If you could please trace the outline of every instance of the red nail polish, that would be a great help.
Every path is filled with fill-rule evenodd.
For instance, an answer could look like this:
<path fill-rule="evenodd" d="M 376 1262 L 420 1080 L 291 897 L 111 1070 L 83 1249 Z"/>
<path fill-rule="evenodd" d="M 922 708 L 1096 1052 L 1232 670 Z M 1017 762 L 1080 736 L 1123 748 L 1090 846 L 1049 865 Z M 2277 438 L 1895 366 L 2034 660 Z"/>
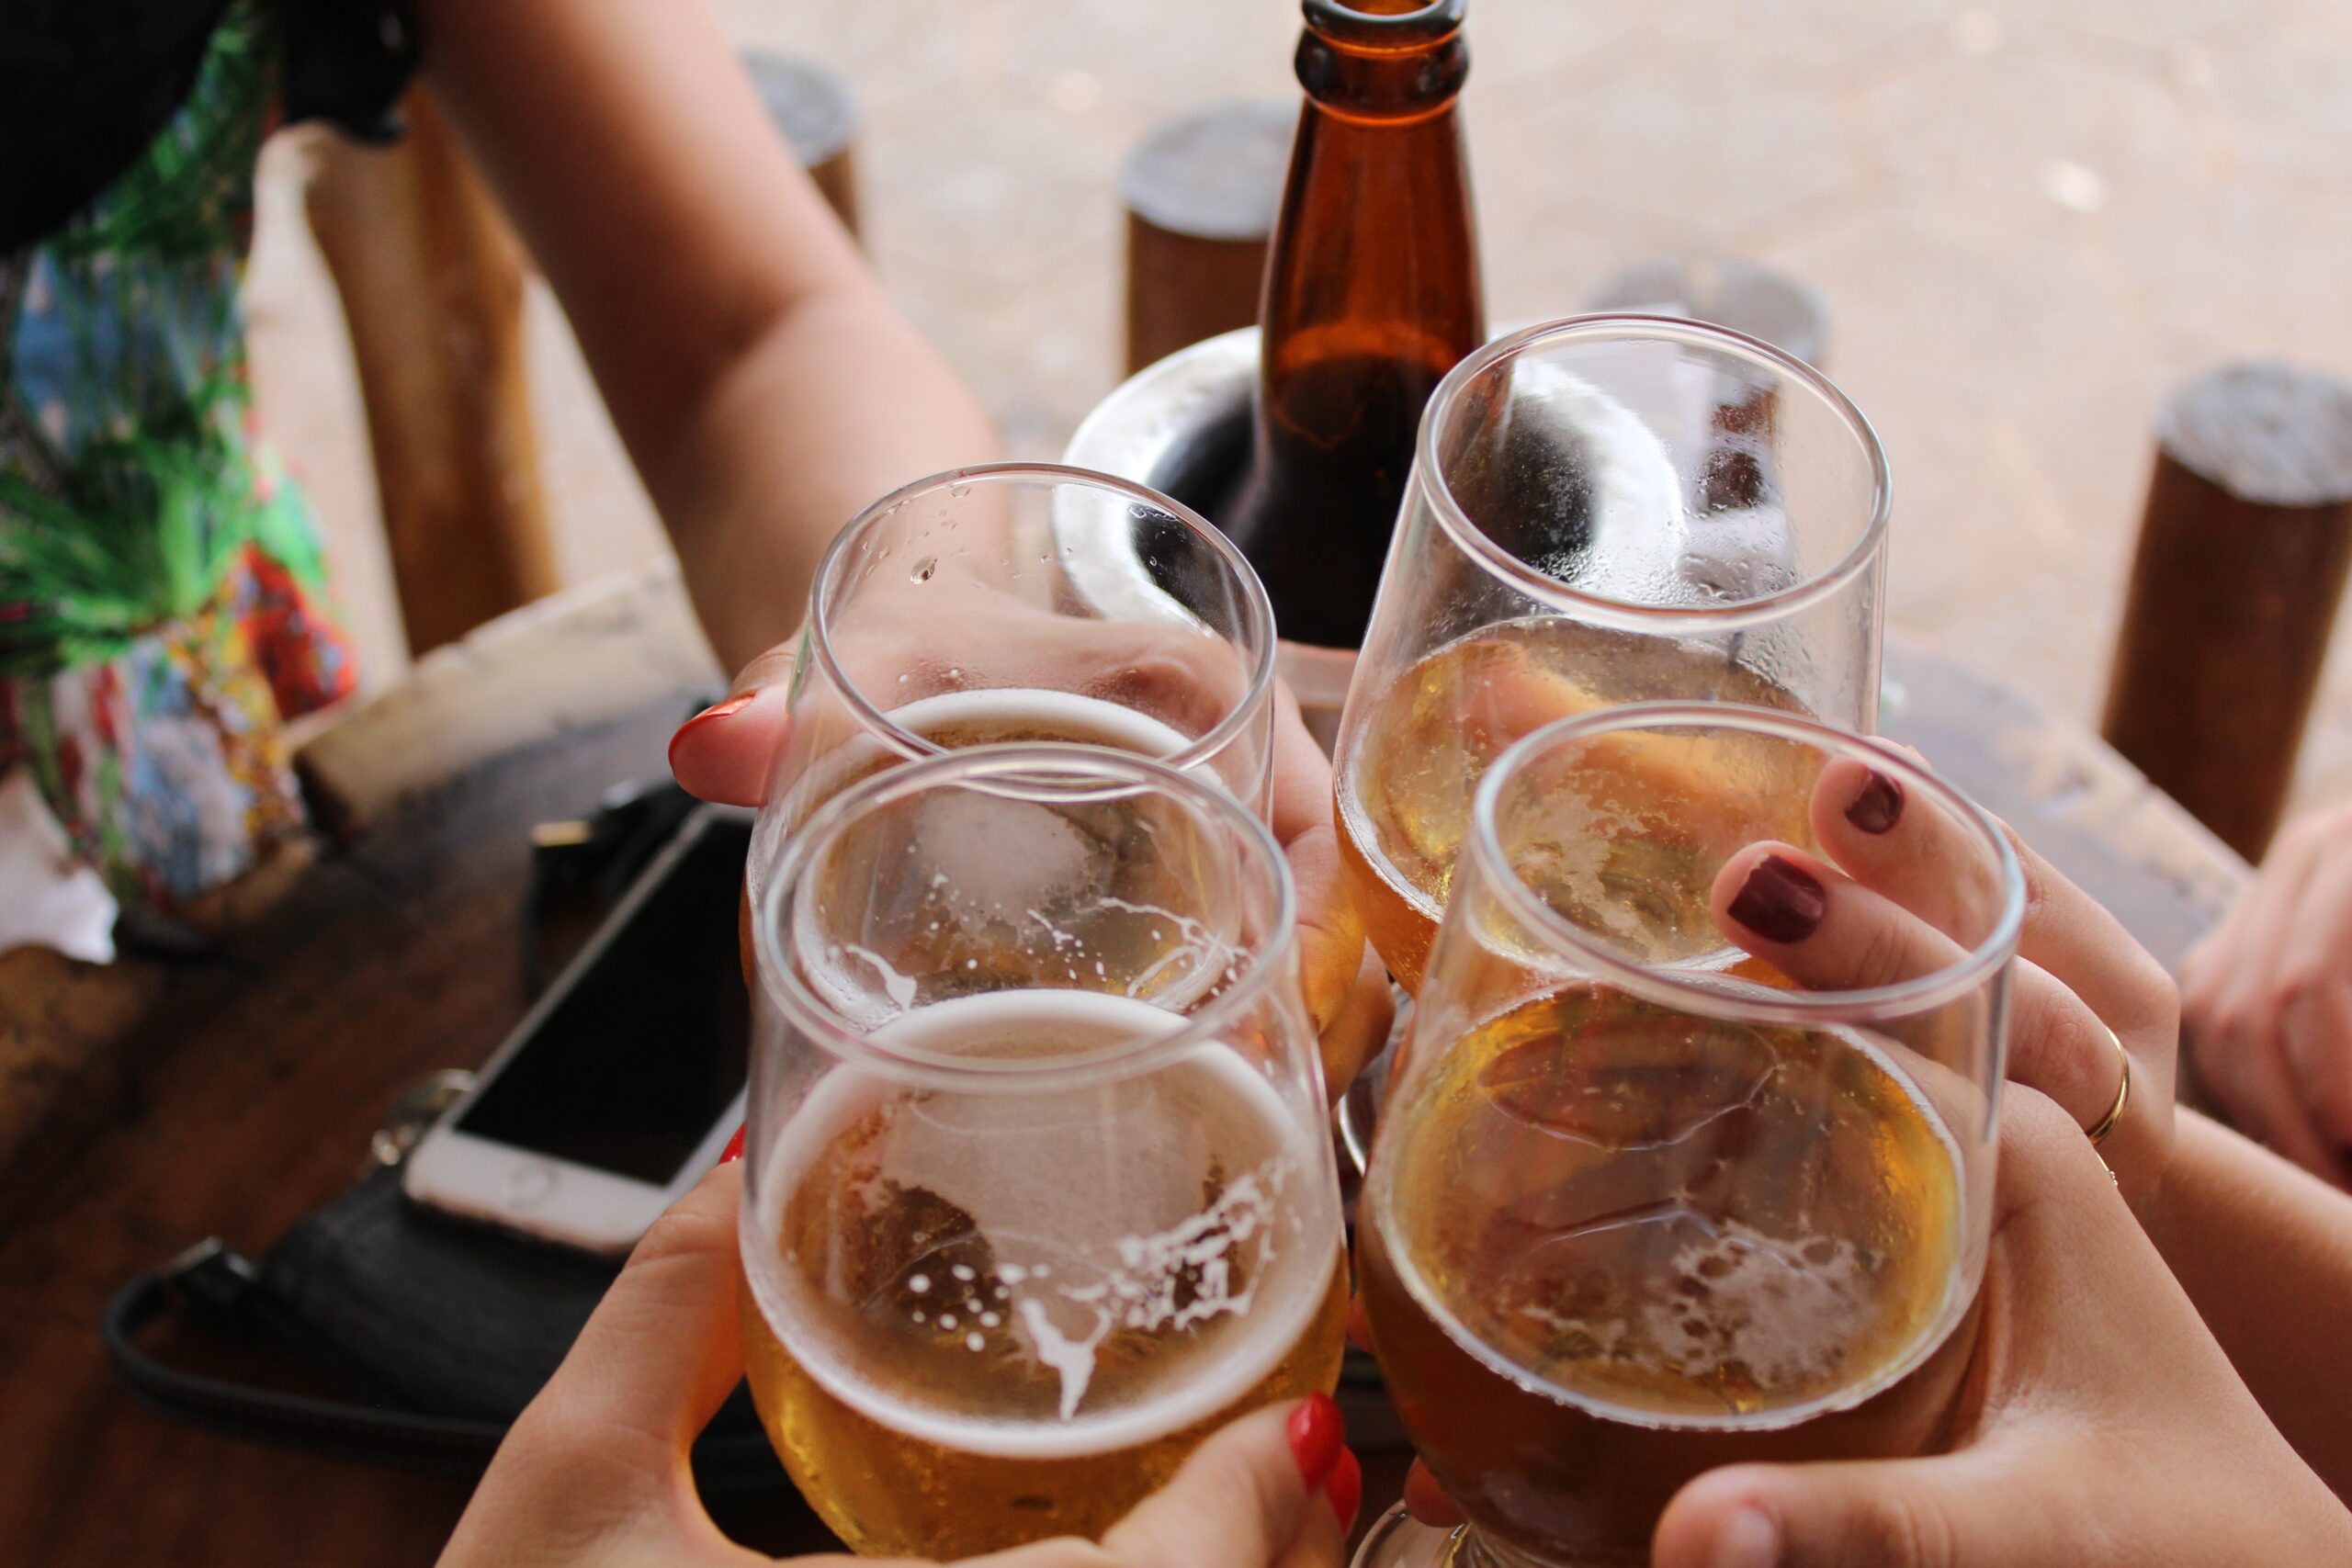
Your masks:
<path fill-rule="evenodd" d="M 1814 934 L 1826 912 L 1826 891 L 1821 882 L 1803 868 L 1777 854 L 1768 855 L 1753 868 L 1728 908 L 1732 918 L 1769 942 L 1785 944 L 1800 942 Z"/>
<path fill-rule="evenodd" d="M 723 1165 L 740 1159 L 743 1155 L 747 1125 L 739 1125 L 718 1159 L 718 1164 Z"/>
<path fill-rule="evenodd" d="M 1287 1436 L 1307 1491 L 1311 1494 L 1322 1489 L 1345 1452 L 1343 1419 L 1334 1401 L 1328 1394 L 1317 1393 L 1309 1396 L 1287 1419 Z"/>
<path fill-rule="evenodd" d="M 708 707 L 688 720 L 674 733 L 668 749 L 668 755 L 674 773 L 677 751 L 681 743 L 690 732 L 722 719 L 739 711 L 755 699 L 760 693 L 753 691 L 738 694 Z"/>
<path fill-rule="evenodd" d="M 1845 812 L 1846 818 L 1860 830 L 1874 835 L 1883 834 L 1891 829 L 1900 818 L 1905 804 L 1904 791 L 1894 780 L 1872 769 L 1864 785 Z"/>
<path fill-rule="evenodd" d="M 1351 1530 L 1361 1507 L 1363 1486 L 1363 1478 L 1360 1461 L 1351 1450 L 1344 1450 L 1327 1483 L 1325 1492 L 1338 1517 L 1343 1535 Z"/>

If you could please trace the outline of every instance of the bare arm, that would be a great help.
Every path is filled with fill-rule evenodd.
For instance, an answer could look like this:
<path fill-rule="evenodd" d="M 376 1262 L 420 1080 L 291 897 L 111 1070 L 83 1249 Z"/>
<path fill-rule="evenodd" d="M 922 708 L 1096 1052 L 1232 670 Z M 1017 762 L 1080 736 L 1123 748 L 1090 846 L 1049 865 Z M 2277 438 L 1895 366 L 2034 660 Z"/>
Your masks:
<path fill-rule="evenodd" d="M 998 455 L 989 419 L 944 360 L 899 315 L 770 123 L 716 24 L 700 5 L 656 0 L 420 0 L 428 75 L 556 291 L 626 445 L 670 532 L 699 615 L 723 663 L 737 669 L 794 630 L 817 559 L 835 532 L 866 502 L 912 478 Z"/>
<path fill-rule="evenodd" d="M 2352 1501 L 2352 1199 L 2204 1116 L 2183 1110 L 2160 1198 L 2147 1227 L 2163 1256 L 2266 1412 L 2303 1459 L 2340 1497 Z"/>

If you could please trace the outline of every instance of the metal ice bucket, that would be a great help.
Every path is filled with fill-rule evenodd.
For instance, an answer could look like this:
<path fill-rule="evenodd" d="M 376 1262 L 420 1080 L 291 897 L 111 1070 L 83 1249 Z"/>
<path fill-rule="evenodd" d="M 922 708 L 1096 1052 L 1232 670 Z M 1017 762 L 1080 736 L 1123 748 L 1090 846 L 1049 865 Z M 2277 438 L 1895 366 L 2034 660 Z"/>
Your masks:
<path fill-rule="evenodd" d="M 1252 407 L 1259 366 L 1259 330 L 1250 326 L 1209 338 L 1150 365 L 1115 388 L 1085 417 L 1065 449 L 1064 462 L 1134 479 L 1214 517 L 1248 459 L 1252 435 Z M 1328 750 L 1334 740 L 1354 660 L 1354 652 L 1285 643 L 1280 649 L 1278 671 L 1298 698 L 1311 729 Z M 1117 602 L 1154 589 L 1141 562 L 1111 557 L 1116 564 L 1080 574 L 1081 590 L 1099 602 Z M 1091 560 L 1107 558 L 1099 551 L 1090 551 Z"/>

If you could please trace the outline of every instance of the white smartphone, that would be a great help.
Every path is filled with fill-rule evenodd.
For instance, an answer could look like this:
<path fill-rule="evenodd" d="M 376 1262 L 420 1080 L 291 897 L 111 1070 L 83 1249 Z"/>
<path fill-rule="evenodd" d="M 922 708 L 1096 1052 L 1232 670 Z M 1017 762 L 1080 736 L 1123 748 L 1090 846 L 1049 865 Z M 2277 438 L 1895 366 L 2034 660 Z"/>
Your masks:
<path fill-rule="evenodd" d="M 622 1253 L 714 1162 L 742 1118 L 751 1019 L 739 961 L 738 908 L 752 816 L 724 807 L 700 807 L 646 868 L 591 941 L 484 1066 L 472 1087 L 420 1141 L 404 1164 L 403 1190 L 417 1202 L 536 1237 L 608 1256 Z"/>

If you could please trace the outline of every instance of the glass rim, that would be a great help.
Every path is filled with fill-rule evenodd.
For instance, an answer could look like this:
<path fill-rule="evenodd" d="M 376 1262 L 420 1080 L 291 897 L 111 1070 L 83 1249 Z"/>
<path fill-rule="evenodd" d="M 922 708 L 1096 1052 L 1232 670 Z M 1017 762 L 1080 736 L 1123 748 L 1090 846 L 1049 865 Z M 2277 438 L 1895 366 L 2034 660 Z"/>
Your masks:
<path fill-rule="evenodd" d="M 1266 825 L 1231 795 L 1161 761 L 1110 748 L 1056 742 L 1014 742 L 956 750 L 876 773 L 830 799 L 789 838 L 754 914 L 753 947 L 758 984 L 792 1026 L 839 1061 L 919 1086 L 1005 1092 L 1070 1086 L 1147 1072 L 1231 1033 L 1234 1021 L 1295 968 L 1297 897 L 1282 850 Z M 1230 826 L 1269 874 L 1273 895 L 1268 938 L 1247 950 L 1240 974 L 1198 1010 L 1168 1013 L 1180 1026 L 1167 1033 L 1125 1039 L 1070 1057 L 955 1058 L 879 1043 L 812 988 L 788 959 L 782 916 L 810 865 L 833 846 L 852 821 L 869 809 L 946 783 L 987 784 L 991 780 L 1011 798 L 1085 800 L 1159 788 Z"/>
<path fill-rule="evenodd" d="M 1658 701 L 1620 705 L 1552 722 L 1519 739 L 1492 763 L 1482 779 L 1473 804 L 1469 848 L 1482 873 L 1520 919 L 1614 984 L 1646 1000 L 1726 1021 L 1771 1021 L 1804 1025 L 1874 1021 L 1914 1014 L 1958 999 L 2014 958 L 2028 896 L 2022 868 L 2007 837 L 1988 813 L 1936 774 L 1882 739 L 1856 734 L 1813 718 L 1737 704 Z M 1521 877 L 1501 843 L 1495 821 L 1506 783 L 1541 753 L 1611 732 L 1691 728 L 1732 728 L 1808 744 L 1817 750 L 1865 761 L 1869 766 L 1896 774 L 1905 788 L 1919 787 L 1992 848 L 2003 887 L 2002 904 L 1988 933 L 1953 963 L 1930 973 L 1881 987 L 1731 995 L 1671 966 L 1642 963 L 1612 952 L 1550 906 Z"/>
<path fill-rule="evenodd" d="M 998 460 L 944 470 L 902 485 L 863 508 L 828 545 L 812 582 L 807 641 L 812 656 L 859 724 L 914 761 L 949 754 L 953 750 L 898 725 L 847 675 L 831 648 L 833 603 L 854 547 L 895 512 L 928 493 L 966 485 L 1030 482 L 1050 489 L 1076 482 L 1160 511 L 1206 540 L 1240 587 L 1244 622 L 1259 644 L 1243 694 L 1218 723 L 1178 750 L 1158 759 L 1180 769 L 1196 766 L 1218 755 L 1246 728 L 1252 715 L 1270 699 L 1276 672 L 1277 639 L 1271 603 L 1261 581 L 1240 550 L 1222 532 L 1184 503 L 1121 476 L 1063 464 Z"/>
<path fill-rule="evenodd" d="M 1596 312 L 1539 322 L 1490 340 L 1460 361 L 1433 390 L 1417 432 L 1414 483 L 1455 544 L 1513 588 L 1557 610 L 1621 629 L 1683 628 L 1719 631 L 1751 620 L 1791 614 L 1828 598 L 1871 567 L 1883 552 L 1891 515 L 1891 469 L 1883 444 L 1864 413 L 1836 384 L 1814 367 L 1764 340 L 1719 325 L 1690 318 L 1635 312 Z M 1476 524 L 1456 500 L 1437 451 L 1439 431 L 1470 383 L 1531 350 L 1565 340 L 1636 335 L 1706 344 L 1773 369 L 1822 400 L 1857 439 L 1867 457 L 1871 478 L 1871 511 L 1859 536 L 1837 562 L 1797 583 L 1767 594 L 1710 605 L 1657 605 L 1611 597 L 1562 583 L 1506 549 Z"/>

